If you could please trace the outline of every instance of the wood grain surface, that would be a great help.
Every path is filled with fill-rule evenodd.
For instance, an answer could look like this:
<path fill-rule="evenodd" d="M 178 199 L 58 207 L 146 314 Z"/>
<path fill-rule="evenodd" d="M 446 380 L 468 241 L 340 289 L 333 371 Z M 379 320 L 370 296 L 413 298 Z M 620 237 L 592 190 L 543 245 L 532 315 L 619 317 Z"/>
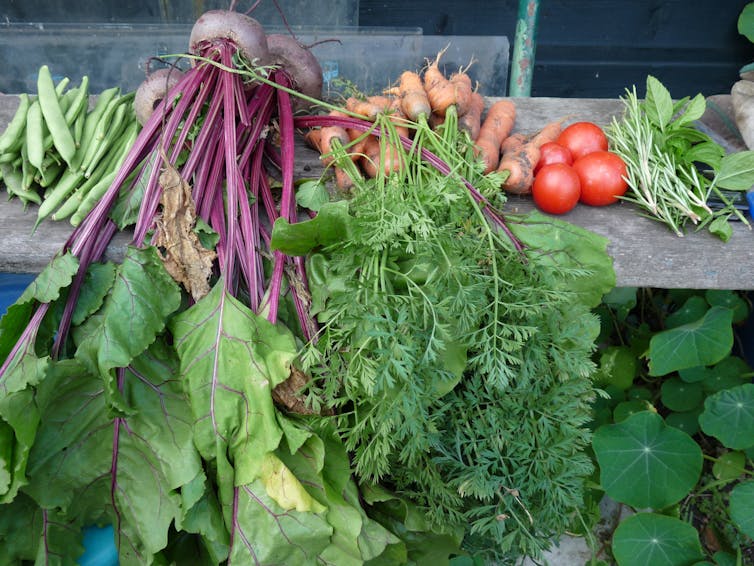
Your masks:
<path fill-rule="evenodd" d="M 727 244 L 705 232 L 690 232 L 683 237 L 677 237 L 662 224 L 640 216 L 636 208 L 626 202 L 607 207 L 597 208 L 580 205 L 562 218 L 606 237 L 609 241 L 608 250 L 614 261 L 618 286 L 754 290 L 754 233 L 739 222 L 735 223 L 733 236 Z M 73 229 L 65 222 L 44 222 L 33 232 L 36 210 L 33 206 L 25 210 L 18 200 L 0 199 L 0 272 L 36 273 L 40 271 L 61 248 Z M 621 103 L 615 99 L 520 98 L 516 100 L 518 111 L 516 130 L 531 132 L 550 120 L 567 116 L 569 121 L 588 120 L 604 125 L 621 112 Z M 317 155 L 301 146 L 297 151 L 297 176 L 314 178 L 319 170 Z M 16 108 L 18 97 L 0 94 L 0 130 L 4 129 Z M 114 259 L 121 257 L 125 246 L 129 241 L 129 233 L 117 234 L 106 255 Z M 532 201 L 526 197 L 510 197 L 506 206 L 509 213 L 525 212 L 532 209 Z"/>

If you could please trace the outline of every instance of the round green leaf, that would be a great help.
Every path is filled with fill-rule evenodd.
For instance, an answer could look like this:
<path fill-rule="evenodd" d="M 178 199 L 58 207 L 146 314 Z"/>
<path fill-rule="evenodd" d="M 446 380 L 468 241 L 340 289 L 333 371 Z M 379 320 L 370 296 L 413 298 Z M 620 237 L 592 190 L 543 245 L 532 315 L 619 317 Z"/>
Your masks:
<path fill-rule="evenodd" d="M 652 397 L 652 392 L 648 388 L 642 387 L 633 387 L 626 392 L 626 398 L 629 400 L 642 400 L 651 401 Z"/>
<path fill-rule="evenodd" d="M 679 429 L 691 436 L 695 434 L 699 431 L 699 427 L 698 418 L 701 411 L 700 409 L 684 412 L 672 412 L 665 416 L 665 420 L 666 424 Z"/>
<path fill-rule="evenodd" d="M 749 308 L 748 304 L 737 292 L 729 290 L 714 289 L 710 289 L 705 292 L 706 301 L 712 306 L 721 306 L 729 308 L 733 311 L 733 323 L 737 323 L 741 322 L 747 318 L 749 314 Z"/>
<path fill-rule="evenodd" d="M 672 517 L 650 513 L 640 513 L 623 520 L 614 533 L 612 545 L 613 554 L 619 566 L 684 566 L 703 559 L 703 554 L 697 531 L 688 523 Z"/>
<path fill-rule="evenodd" d="M 678 372 L 680 378 L 687 383 L 695 383 L 703 381 L 709 377 L 711 370 L 705 366 L 697 366 L 683 369 Z"/>
<path fill-rule="evenodd" d="M 739 357 L 733 356 L 728 356 L 711 368 L 708 368 L 708 372 L 703 382 L 704 390 L 709 391 L 716 392 L 721 390 L 733 388 L 749 381 L 747 375 L 752 371 L 746 361 Z"/>
<path fill-rule="evenodd" d="M 620 423 L 603 426 L 596 430 L 593 439 L 593 447 L 600 469 L 600 482 L 607 494 L 617 501 L 639 508 L 663 508 L 679 501 L 686 496 L 698 481 L 702 466 L 702 452 L 698 444 L 690 437 L 679 429 L 666 425 L 662 418 L 654 412 L 645 411 L 633 415 Z"/>
<path fill-rule="evenodd" d="M 634 414 L 644 411 L 655 411 L 654 407 L 647 400 L 631 400 L 619 403 L 615 408 L 613 412 L 613 421 L 617 423 L 622 421 Z"/>
<path fill-rule="evenodd" d="M 716 393 L 705 400 L 704 409 L 699 419 L 700 425 L 705 434 L 716 437 L 725 447 L 737 450 L 746 449 L 754 445 L 754 384 L 749 383 Z"/>
<path fill-rule="evenodd" d="M 744 35 L 750 41 L 754 42 L 754 3 L 750 3 L 746 4 L 739 16 L 737 23 L 737 28 L 740 34 Z"/>
<path fill-rule="evenodd" d="M 659 376 L 683 369 L 701 365 L 712 365 L 729 355 L 733 344 L 732 311 L 724 307 L 714 306 L 699 320 L 671 329 L 659 332 L 651 338 L 649 352 L 649 368 L 651 376 Z"/>
<path fill-rule="evenodd" d="M 739 484 L 730 492 L 730 515 L 732 519 L 742 531 L 749 537 L 754 538 L 754 514 L 751 509 L 754 509 L 754 481 L 749 481 Z"/>
<path fill-rule="evenodd" d="M 664 381 L 661 387 L 661 401 L 667 408 L 673 411 L 689 411 L 702 404 L 703 398 L 703 389 L 701 384 L 695 383 L 687 383 L 678 378 L 672 378 Z"/>
<path fill-rule="evenodd" d="M 695 322 L 703 317 L 710 306 L 704 298 L 698 295 L 695 295 L 688 298 L 680 308 L 666 317 L 665 322 L 665 328 L 675 328 L 682 325 Z"/>
<path fill-rule="evenodd" d="M 638 362 L 636 357 L 630 349 L 625 347 L 607 347 L 600 357 L 600 364 L 598 378 L 601 383 L 610 384 L 622 390 L 628 389 L 633 383 L 638 371 Z"/>
<path fill-rule="evenodd" d="M 716 479 L 729 481 L 737 478 L 743 474 L 745 470 L 746 461 L 746 457 L 743 452 L 735 451 L 731 451 L 720 456 L 713 465 L 713 474 Z"/>

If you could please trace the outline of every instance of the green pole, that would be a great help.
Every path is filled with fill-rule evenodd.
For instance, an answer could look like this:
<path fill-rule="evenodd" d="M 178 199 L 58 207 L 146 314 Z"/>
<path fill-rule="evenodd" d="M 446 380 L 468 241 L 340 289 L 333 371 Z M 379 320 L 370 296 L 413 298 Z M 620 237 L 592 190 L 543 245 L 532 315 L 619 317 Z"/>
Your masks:
<path fill-rule="evenodd" d="M 536 46 L 536 35 L 539 6 L 539 0 L 519 0 L 519 4 L 510 73 L 509 88 L 509 96 L 516 97 L 530 97 Z"/>

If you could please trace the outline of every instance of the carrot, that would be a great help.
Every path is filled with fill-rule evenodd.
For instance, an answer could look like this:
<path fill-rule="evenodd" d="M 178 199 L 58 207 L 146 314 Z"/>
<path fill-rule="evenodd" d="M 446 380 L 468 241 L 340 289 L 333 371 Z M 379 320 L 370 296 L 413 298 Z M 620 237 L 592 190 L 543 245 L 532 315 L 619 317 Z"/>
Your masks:
<path fill-rule="evenodd" d="M 434 112 L 430 115 L 429 122 L 428 120 L 430 126 L 433 130 L 437 128 L 442 125 L 445 121 L 445 117 Z"/>
<path fill-rule="evenodd" d="M 463 70 L 452 74 L 450 78 L 450 81 L 455 90 L 456 104 L 457 111 L 459 116 L 465 115 L 469 110 L 471 106 L 471 101 L 473 90 L 472 81 L 468 74 Z"/>
<path fill-rule="evenodd" d="M 448 108 L 457 102 L 455 85 L 447 78 L 443 74 L 439 67 L 439 62 L 447 47 L 440 51 L 435 59 L 427 68 L 424 74 L 424 87 L 433 113 L 444 116 Z"/>
<path fill-rule="evenodd" d="M 521 133 L 516 133 L 507 137 L 502 143 L 500 149 L 502 155 L 505 155 L 507 153 L 511 153 L 517 150 L 526 143 L 529 139 L 525 134 Z"/>
<path fill-rule="evenodd" d="M 421 119 L 425 120 L 429 118 L 432 110 L 420 76 L 416 72 L 410 71 L 405 71 L 401 74 L 399 86 L 397 91 L 401 100 L 401 108 L 406 116 L 411 120 L 417 122 Z"/>
<path fill-rule="evenodd" d="M 400 150 L 396 147 L 390 144 L 385 144 L 384 157 L 381 154 L 381 146 L 380 139 L 375 136 L 369 136 L 366 140 L 364 151 L 365 155 L 362 159 L 361 164 L 362 168 L 366 175 L 373 178 L 377 176 L 381 167 L 385 175 L 399 171 L 403 164 Z"/>
<path fill-rule="evenodd" d="M 304 136 L 304 140 L 308 147 L 316 150 L 321 153 L 321 129 L 310 129 Z"/>
<path fill-rule="evenodd" d="M 508 99 L 502 99 L 492 104 L 487 113 L 486 117 L 481 125 L 479 134 L 475 141 L 477 155 L 483 159 L 485 166 L 484 173 L 489 173 L 497 167 L 500 157 L 500 150 L 502 142 L 509 136 L 515 122 L 516 110 L 514 103 Z"/>
<path fill-rule="evenodd" d="M 555 142 L 559 136 L 562 130 L 562 126 L 565 120 L 563 119 L 558 121 L 552 122 L 546 125 L 535 134 L 532 138 L 532 143 L 536 143 L 537 147 L 541 147 L 544 143 Z"/>
<path fill-rule="evenodd" d="M 531 138 L 522 143 L 517 144 L 513 142 L 509 143 L 503 154 L 497 169 L 499 172 L 507 171 L 509 174 L 503 185 L 503 190 L 516 194 L 526 194 L 530 192 L 533 183 L 534 175 L 533 171 L 540 157 L 539 145 Z"/>
<path fill-rule="evenodd" d="M 472 92 L 470 96 L 468 107 L 465 113 L 459 117 L 459 129 L 467 132 L 472 140 L 476 140 L 479 135 L 481 124 L 481 117 L 484 110 L 485 102 L 483 97 L 477 92 Z"/>
<path fill-rule="evenodd" d="M 350 175 L 346 171 L 339 167 L 333 165 L 333 169 L 336 185 L 341 191 L 348 191 L 353 187 L 354 182 Z M 308 146 L 322 153 L 321 148 L 321 129 L 312 129 L 305 134 L 304 139 Z M 333 159 L 330 158 L 330 164 Z"/>
<path fill-rule="evenodd" d="M 346 101 L 346 109 L 356 114 L 358 114 L 369 120 L 374 120 L 378 114 L 388 108 L 392 100 L 386 96 L 371 96 L 364 100 L 361 100 L 354 97 L 349 97 Z"/>

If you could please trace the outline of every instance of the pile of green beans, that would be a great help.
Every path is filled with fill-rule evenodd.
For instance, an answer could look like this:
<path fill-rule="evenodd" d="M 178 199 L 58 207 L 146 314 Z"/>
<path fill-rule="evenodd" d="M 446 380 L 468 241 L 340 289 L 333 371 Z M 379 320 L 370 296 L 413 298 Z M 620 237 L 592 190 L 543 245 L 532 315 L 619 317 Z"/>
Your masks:
<path fill-rule="evenodd" d="M 39 206 L 37 224 L 49 216 L 54 220 L 70 219 L 72 225 L 78 225 L 106 191 L 135 140 L 140 128 L 133 109 L 134 92 L 122 94 L 118 86 L 105 90 L 98 95 L 94 104 L 90 106 L 89 79 L 85 75 L 77 87 L 68 89 L 69 79 L 64 77 L 55 85 L 49 67 L 45 65 L 39 69 L 36 95 L 21 94 L 17 111 L 0 138 L 0 175 L 10 197 L 17 197 L 26 205 L 32 203 Z"/>

